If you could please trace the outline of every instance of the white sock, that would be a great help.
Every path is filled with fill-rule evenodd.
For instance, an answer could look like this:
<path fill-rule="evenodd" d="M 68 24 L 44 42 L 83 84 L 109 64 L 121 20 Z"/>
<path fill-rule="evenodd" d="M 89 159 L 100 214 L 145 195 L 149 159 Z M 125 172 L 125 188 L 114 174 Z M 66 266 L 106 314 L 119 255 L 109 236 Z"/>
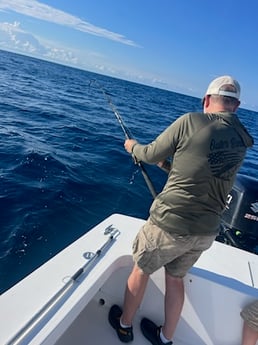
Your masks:
<path fill-rule="evenodd" d="M 163 333 L 162 330 L 162 329 L 161 327 L 160 333 L 160 337 L 161 341 L 165 344 L 171 341 L 171 340 L 166 338 Z"/>
<path fill-rule="evenodd" d="M 124 325 L 121 320 L 120 318 L 120 326 L 123 328 L 128 328 L 132 326 L 130 325 Z"/>

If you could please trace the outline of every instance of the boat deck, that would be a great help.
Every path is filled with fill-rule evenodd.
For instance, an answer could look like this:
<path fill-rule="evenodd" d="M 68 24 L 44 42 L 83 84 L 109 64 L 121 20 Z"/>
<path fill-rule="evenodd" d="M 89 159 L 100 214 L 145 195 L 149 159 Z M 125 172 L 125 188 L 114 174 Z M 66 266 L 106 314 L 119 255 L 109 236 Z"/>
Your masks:
<path fill-rule="evenodd" d="M 241 303 L 245 304 L 254 297 L 247 296 L 249 288 L 245 285 L 235 280 L 230 280 L 226 277 L 211 274 L 207 277 L 202 269 L 196 269 L 185 277 L 185 288 L 186 292 L 185 301 L 183 312 L 173 339 L 173 345 L 236 345 L 236 339 L 241 339 L 241 319 L 239 314 L 242 307 Z M 114 330 L 109 324 L 108 319 L 108 313 L 112 304 L 122 305 L 124 288 L 125 282 L 132 267 L 121 267 L 114 271 L 101 288 L 97 291 L 95 295 L 72 324 L 54 345 L 77 345 L 82 344 L 93 345 L 97 345 L 105 343 L 115 345 L 121 344 Z M 134 345 L 149 345 L 149 343 L 143 336 L 139 326 L 142 318 L 147 317 L 151 319 L 158 325 L 163 324 L 164 282 L 164 273 L 162 268 L 151 276 L 146 291 L 143 301 L 135 316 L 134 323 Z M 225 303 L 229 305 L 225 309 Z M 227 320 L 231 320 L 230 324 Z"/>
<path fill-rule="evenodd" d="M 92 345 L 108 344 L 117 345 L 122 345 L 116 334 L 114 329 L 110 325 L 108 321 L 108 312 L 111 305 L 100 305 L 99 301 L 93 299 L 80 315 L 76 323 L 74 323 L 71 327 L 59 340 L 55 345 L 77 345 L 81 344 Z M 138 313 L 135 318 L 134 325 L 134 338 L 133 345 L 150 345 L 149 341 L 143 337 L 139 326 L 141 317 Z M 175 339 L 174 339 L 172 344 L 179 345 L 187 345 L 187 344 Z"/>
<path fill-rule="evenodd" d="M 0 297 L 0 321 L 1 325 L 0 344 L 10 345 L 19 344 L 13 339 L 21 339 L 21 345 L 78 345 L 121 344 L 115 332 L 108 322 L 108 312 L 112 304 L 122 305 L 126 280 L 132 268 L 131 244 L 138 230 L 145 220 L 121 215 L 112 215 L 54 257 Z M 248 303 L 257 298 L 258 280 L 257 276 L 258 256 L 220 243 L 215 241 L 210 249 L 205 252 L 190 271 L 185 278 L 185 301 L 181 317 L 173 339 L 174 345 L 235 345 L 240 343 L 242 326 L 240 311 Z M 135 345 L 150 344 L 142 335 L 139 326 L 142 317 L 148 317 L 159 325 L 163 323 L 163 308 L 165 287 L 164 270 L 161 269 L 151 275 L 143 301 L 137 312 L 134 322 Z M 74 283 L 64 292 L 63 288 L 76 275 Z M 92 257 L 97 258 L 88 269 L 86 268 Z M 106 232 L 107 228 L 112 231 L 112 239 Z"/>
<path fill-rule="evenodd" d="M 103 343 L 117 345 L 121 344 L 120 340 L 116 337 L 115 331 L 110 326 L 108 322 L 108 314 L 109 306 L 106 305 L 102 306 L 96 300 L 92 300 L 89 304 L 85 310 L 81 314 L 79 318 L 72 328 L 67 331 L 62 338 L 58 341 L 56 345 L 85 344 L 98 345 Z M 136 317 L 134 330 L 135 338 L 135 344 L 148 344 L 148 341 L 145 341 L 144 337 L 140 334 L 140 330 L 138 326 L 139 323 Z"/>

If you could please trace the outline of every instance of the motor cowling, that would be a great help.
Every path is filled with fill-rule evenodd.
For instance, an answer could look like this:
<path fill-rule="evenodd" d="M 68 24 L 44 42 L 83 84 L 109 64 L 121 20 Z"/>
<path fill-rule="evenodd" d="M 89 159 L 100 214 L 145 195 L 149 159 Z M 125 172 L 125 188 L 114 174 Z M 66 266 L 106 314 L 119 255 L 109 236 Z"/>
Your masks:
<path fill-rule="evenodd" d="M 238 174 L 232 189 L 227 198 L 226 207 L 222 215 L 221 231 L 217 239 L 222 242 L 225 242 L 236 247 L 258 254 L 258 180 L 252 177 L 240 174 Z"/>

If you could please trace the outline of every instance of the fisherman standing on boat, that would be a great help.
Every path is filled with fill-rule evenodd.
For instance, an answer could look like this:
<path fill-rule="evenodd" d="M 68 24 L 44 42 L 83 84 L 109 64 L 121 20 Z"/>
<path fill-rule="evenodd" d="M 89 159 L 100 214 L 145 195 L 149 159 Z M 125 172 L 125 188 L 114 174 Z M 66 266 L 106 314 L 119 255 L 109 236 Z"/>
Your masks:
<path fill-rule="evenodd" d="M 122 342 L 129 342 L 133 340 L 133 331 L 132 324 L 134 316 L 143 298 L 150 274 L 164 266 L 166 290 L 165 297 L 165 318 L 163 326 L 157 327 L 151 320 L 144 318 L 141 322 L 141 329 L 144 335 L 153 345 L 172 344 L 172 339 L 181 314 L 184 301 L 184 287 L 183 278 L 198 259 L 203 251 L 211 246 L 219 231 L 220 218 L 226 203 L 226 198 L 232 187 L 237 173 L 244 159 L 247 148 L 253 146 L 253 140 L 235 113 L 240 104 L 240 84 L 230 76 L 222 76 L 211 82 L 203 99 L 203 112 L 184 114 L 173 123 L 152 142 L 147 145 L 142 145 L 132 139 L 127 139 L 124 144 L 126 151 L 134 156 L 136 160 L 151 164 L 157 164 L 169 172 L 168 179 L 162 191 L 154 200 L 150 210 L 150 216 L 146 223 L 140 230 L 133 243 L 133 257 L 135 265 L 128 279 L 124 299 L 123 309 L 116 305 L 112 306 L 109 313 L 109 321 Z M 167 158 L 172 158 L 172 165 L 167 168 Z"/>

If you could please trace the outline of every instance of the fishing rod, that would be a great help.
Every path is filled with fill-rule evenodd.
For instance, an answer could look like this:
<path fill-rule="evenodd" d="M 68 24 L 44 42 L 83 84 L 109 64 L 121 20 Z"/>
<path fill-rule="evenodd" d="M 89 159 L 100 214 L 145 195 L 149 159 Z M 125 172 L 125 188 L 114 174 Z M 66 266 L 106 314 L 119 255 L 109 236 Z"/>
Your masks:
<path fill-rule="evenodd" d="M 102 88 L 96 80 L 92 81 L 96 83 L 103 94 L 109 105 L 120 125 L 124 133 L 126 139 L 133 139 L 133 136 L 132 136 L 130 131 L 126 125 L 125 124 L 120 114 L 113 103 L 110 97 L 106 92 L 103 87 Z M 139 162 L 132 152 L 133 161 L 134 159 L 135 164 L 137 164 L 140 169 L 148 188 L 154 199 L 157 196 L 157 192 L 156 192 L 152 182 L 145 168 L 141 162 L 140 160 Z"/>

